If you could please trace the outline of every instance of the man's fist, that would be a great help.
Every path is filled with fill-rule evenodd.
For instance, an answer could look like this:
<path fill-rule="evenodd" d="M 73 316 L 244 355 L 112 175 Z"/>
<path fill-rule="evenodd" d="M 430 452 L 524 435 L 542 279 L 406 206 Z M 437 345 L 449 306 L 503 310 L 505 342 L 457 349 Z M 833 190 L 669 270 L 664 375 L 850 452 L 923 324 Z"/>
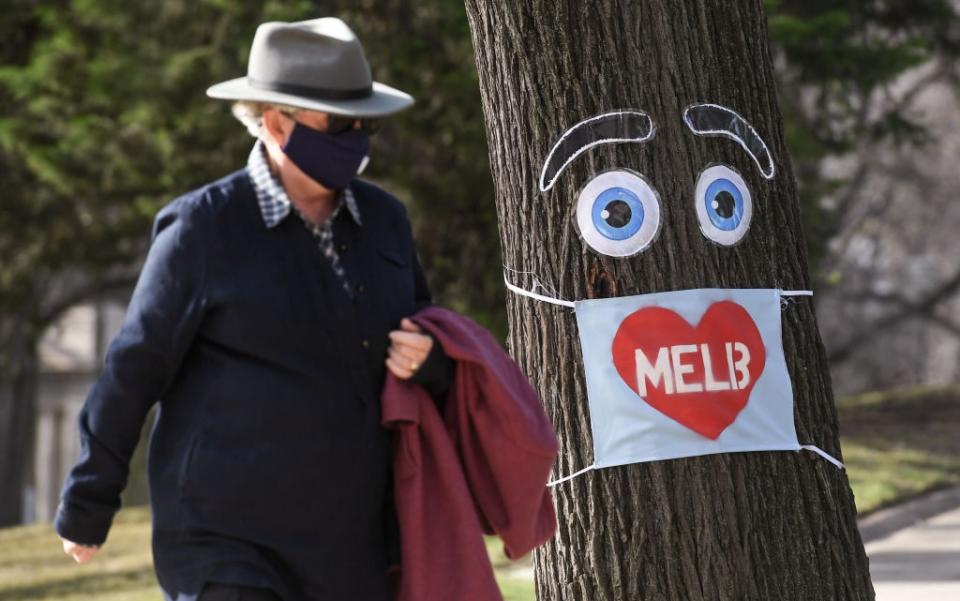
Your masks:
<path fill-rule="evenodd" d="M 90 546 L 78 544 L 68 540 L 61 538 L 64 552 L 71 557 L 78 563 L 83 564 L 89 562 L 97 552 L 99 548 L 98 546 Z"/>
<path fill-rule="evenodd" d="M 422 333 L 422 329 L 411 320 L 407 318 L 403 318 L 400 323 L 401 329 L 389 332 L 390 345 L 388 351 L 388 357 L 386 361 L 387 368 L 397 377 L 401 379 L 408 379 L 416 372 L 426 359 L 432 347 L 433 340 L 429 335 Z"/>

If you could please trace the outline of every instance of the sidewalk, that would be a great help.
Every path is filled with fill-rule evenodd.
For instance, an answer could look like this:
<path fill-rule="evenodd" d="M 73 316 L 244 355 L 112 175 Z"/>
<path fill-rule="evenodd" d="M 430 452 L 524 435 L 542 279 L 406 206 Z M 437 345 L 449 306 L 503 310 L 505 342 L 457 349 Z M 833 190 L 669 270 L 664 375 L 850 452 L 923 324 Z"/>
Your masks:
<path fill-rule="evenodd" d="M 867 543 L 866 551 L 870 559 L 870 569 L 878 601 L 947 601 L 960 600 L 960 507 L 955 507 L 882 538 Z"/>

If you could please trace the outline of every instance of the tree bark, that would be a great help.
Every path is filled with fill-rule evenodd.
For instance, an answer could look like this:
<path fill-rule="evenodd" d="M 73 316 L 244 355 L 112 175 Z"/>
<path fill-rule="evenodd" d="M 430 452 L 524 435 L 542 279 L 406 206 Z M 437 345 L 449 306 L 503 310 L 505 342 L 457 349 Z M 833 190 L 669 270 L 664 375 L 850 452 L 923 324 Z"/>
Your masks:
<path fill-rule="evenodd" d="M 796 187 L 785 145 L 762 1 L 652 0 L 641 2 L 558 0 L 466 0 L 483 100 L 504 264 L 514 270 L 533 273 L 565 299 L 596 298 L 705 287 L 805 289 L 810 283 Z M 555 488 L 559 533 L 534 556 L 539 600 L 784 600 L 873 599 L 873 593 L 846 473 L 810 453 L 753 451 L 630 465 L 591 472 Z M 562 452 L 556 472 L 565 475 L 592 463 L 589 417 L 576 322 L 570 310 L 511 295 L 508 301 L 511 351 L 538 389 L 560 437 Z M 617 166 L 641 172 L 657 187 L 662 203 L 662 231 L 651 249 L 632 258 L 617 259 L 596 254 L 579 241 L 572 214 L 579 189 L 593 174 Z M 826 359 L 810 300 L 800 298 L 783 311 L 783 344 L 794 385 L 797 437 L 840 458 L 836 414 Z M 537 184 L 543 161 L 554 142 L 567 128 L 585 118 L 622 107 L 645 110 L 657 125 L 656 137 L 646 144 L 600 145 L 574 161 L 550 191 L 540 194 Z M 753 191 L 754 212 L 751 230 L 738 246 L 723 249 L 702 236 L 692 202 L 697 173 L 714 161 L 735 166 Z M 772 151 L 778 175 L 765 181 L 746 154 L 730 139 L 694 137 L 682 123 L 682 109 L 695 102 L 714 102 L 738 111 L 755 127 Z M 533 280 L 517 275 L 518 283 L 529 288 Z"/>

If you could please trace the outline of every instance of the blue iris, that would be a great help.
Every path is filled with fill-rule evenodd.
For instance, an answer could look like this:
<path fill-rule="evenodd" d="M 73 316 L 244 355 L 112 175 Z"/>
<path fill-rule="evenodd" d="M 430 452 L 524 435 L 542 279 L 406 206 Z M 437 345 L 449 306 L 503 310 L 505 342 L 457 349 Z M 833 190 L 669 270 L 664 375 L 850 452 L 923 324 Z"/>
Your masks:
<path fill-rule="evenodd" d="M 605 190 L 599 194 L 594 202 L 591 213 L 593 223 L 599 233 L 611 240 L 625 240 L 636 234 L 643 224 L 644 218 L 643 206 L 638 196 L 630 190 L 622 187 L 613 187 Z"/>
<path fill-rule="evenodd" d="M 744 204 L 743 195 L 736 185 L 726 178 L 717 178 L 708 187 L 703 202 L 705 203 L 706 213 L 712 223 L 720 230 L 729 231 L 735 230 L 743 220 Z"/>

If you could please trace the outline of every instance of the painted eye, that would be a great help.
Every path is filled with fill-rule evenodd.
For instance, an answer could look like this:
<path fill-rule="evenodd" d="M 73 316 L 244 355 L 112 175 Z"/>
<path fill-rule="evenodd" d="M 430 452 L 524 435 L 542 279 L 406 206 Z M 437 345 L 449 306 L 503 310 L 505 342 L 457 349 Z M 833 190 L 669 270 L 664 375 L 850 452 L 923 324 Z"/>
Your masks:
<path fill-rule="evenodd" d="M 600 173 L 587 183 L 580 193 L 576 210 L 577 225 L 581 236 L 592 249 L 604 255 L 623 257 L 636 254 L 644 250 L 653 242 L 660 228 L 660 204 L 656 191 L 643 177 L 630 171 L 618 170 Z"/>
<path fill-rule="evenodd" d="M 749 189 L 741 176 L 732 168 L 722 165 L 707 167 L 700 175 L 697 182 L 695 194 L 696 210 L 701 229 L 706 237 L 722 246 L 732 246 L 741 240 L 749 228 L 752 215 L 752 200 Z"/>

